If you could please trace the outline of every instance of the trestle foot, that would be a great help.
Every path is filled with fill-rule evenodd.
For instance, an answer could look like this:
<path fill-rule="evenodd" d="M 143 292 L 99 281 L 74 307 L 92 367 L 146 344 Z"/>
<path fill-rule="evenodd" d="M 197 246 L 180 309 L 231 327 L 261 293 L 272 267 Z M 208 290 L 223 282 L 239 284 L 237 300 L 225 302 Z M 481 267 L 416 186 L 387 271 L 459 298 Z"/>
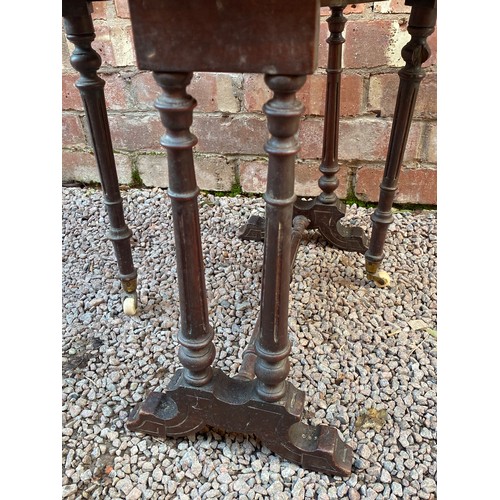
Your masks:
<path fill-rule="evenodd" d="M 131 412 L 127 425 L 129 430 L 141 432 L 162 438 L 185 436 L 209 427 L 214 427 L 229 432 L 251 434 L 260 439 L 265 446 L 282 457 L 307 469 L 338 476 L 347 476 L 351 474 L 352 449 L 343 442 L 336 428 L 324 425 L 312 426 L 301 422 L 304 404 L 304 393 L 287 381 L 284 398 L 272 403 L 263 400 L 257 393 L 255 380 L 248 381 L 231 378 L 218 369 L 214 368 L 211 382 L 196 388 L 185 381 L 182 369 L 176 371 L 165 393 L 153 392 Z"/>

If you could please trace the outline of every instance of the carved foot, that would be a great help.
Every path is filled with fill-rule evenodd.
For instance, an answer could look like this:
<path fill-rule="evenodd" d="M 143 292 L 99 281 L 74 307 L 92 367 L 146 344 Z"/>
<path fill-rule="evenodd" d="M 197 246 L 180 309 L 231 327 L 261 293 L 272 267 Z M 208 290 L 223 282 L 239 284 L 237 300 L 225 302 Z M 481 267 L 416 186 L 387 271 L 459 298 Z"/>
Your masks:
<path fill-rule="evenodd" d="M 347 476 L 351 474 L 352 450 L 341 439 L 336 428 L 328 426 L 310 426 L 300 421 L 304 404 L 304 394 L 287 381 L 285 396 L 276 403 L 265 402 L 256 394 L 256 380 L 249 381 L 230 378 L 218 369 L 214 369 L 214 375 L 209 383 L 201 387 L 194 387 L 186 383 L 183 376 L 183 370 L 178 370 L 174 375 L 165 393 L 152 392 L 143 403 L 136 406 L 130 415 L 127 425 L 129 430 L 142 432 L 163 438 L 167 436 L 185 436 L 210 426 L 223 429 L 227 432 L 252 434 L 259 438 L 267 447 L 287 460 L 294 462 L 305 468 L 332 475 Z"/>
<path fill-rule="evenodd" d="M 308 229 L 318 229 L 322 236 L 332 245 L 342 250 L 353 252 L 364 253 L 368 247 L 368 240 L 363 230 L 358 227 L 348 227 L 341 224 L 341 220 L 345 215 L 346 209 L 345 204 L 338 199 L 333 203 L 322 203 L 318 196 L 312 200 L 307 200 L 299 198 L 295 203 L 294 210 L 294 215 L 302 215 L 306 217 L 311 221 Z"/>
<path fill-rule="evenodd" d="M 264 241 L 265 229 L 265 220 L 263 217 L 252 215 L 244 225 L 239 228 L 238 234 L 239 238 L 243 240 Z"/>
<path fill-rule="evenodd" d="M 365 253 L 368 248 L 368 239 L 364 231 L 358 227 L 349 227 L 342 225 L 341 220 L 345 215 L 346 210 L 344 203 L 337 199 L 334 203 L 322 203 L 318 197 L 311 200 L 299 199 L 295 202 L 294 209 L 294 216 L 303 216 L 310 220 L 310 224 L 308 229 L 318 229 L 321 234 L 330 244 L 339 249 L 351 252 Z M 246 224 L 240 228 L 238 236 L 242 239 L 258 241 L 264 241 L 265 218 L 253 214 L 248 220 Z"/>

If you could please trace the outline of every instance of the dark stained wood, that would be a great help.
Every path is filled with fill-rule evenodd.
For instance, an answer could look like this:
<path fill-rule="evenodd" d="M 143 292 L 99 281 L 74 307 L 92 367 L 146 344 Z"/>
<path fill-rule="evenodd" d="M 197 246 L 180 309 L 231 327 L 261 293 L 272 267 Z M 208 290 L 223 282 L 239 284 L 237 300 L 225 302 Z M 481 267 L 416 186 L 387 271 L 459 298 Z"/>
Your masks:
<path fill-rule="evenodd" d="M 369 248 L 365 254 L 366 269 L 369 277 L 379 272 L 380 264 L 384 257 L 383 249 L 389 226 L 393 222 L 392 207 L 398 185 L 398 181 L 419 88 L 421 82 L 425 75 L 422 65 L 430 56 L 430 48 L 426 40 L 434 31 L 437 13 L 436 9 L 420 6 L 421 2 L 414 1 L 407 27 L 412 39 L 402 48 L 402 56 L 406 64 L 399 72 L 400 81 L 383 177 L 380 187 L 380 193 L 378 205 L 371 218 L 373 225 L 370 241 Z"/>
<path fill-rule="evenodd" d="M 122 198 L 120 192 L 108 121 L 104 91 L 105 82 L 97 74 L 101 64 L 101 59 L 99 55 L 92 47 L 95 35 L 91 13 L 91 4 L 83 0 L 64 0 L 62 5 L 63 9 L 65 34 L 75 47 L 70 57 L 71 66 L 81 75 L 75 84 L 79 90 L 90 132 L 91 140 L 95 155 L 103 192 L 103 199 L 109 219 L 109 230 L 107 236 L 112 242 L 118 265 L 124 297 L 130 297 L 136 304 L 137 271 L 134 267 L 133 262 L 130 241 L 132 234 L 125 221 Z"/>
<path fill-rule="evenodd" d="M 319 0 L 202 0 L 129 0 L 134 41 L 139 69 L 156 71 L 211 71 L 280 74 L 308 74 L 315 72 L 317 56 L 317 38 L 319 18 Z M 161 36 L 162 43 L 157 42 Z"/>
<path fill-rule="evenodd" d="M 168 436 L 179 437 L 202 431 L 208 427 L 223 428 L 226 432 L 243 433 L 257 436 L 269 449 L 290 461 L 294 462 L 307 469 L 335 476 L 347 476 L 351 474 L 352 450 L 341 439 L 336 428 L 323 425 L 311 426 L 301 422 L 304 405 L 304 394 L 287 381 L 284 385 L 284 394 L 280 401 L 272 403 L 263 400 L 258 393 L 256 380 L 249 381 L 229 377 L 215 367 L 211 382 L 200 387 L 194 387 L 184 379 L 185 371 L 179 370 L 175 373 L 166 391 L 150 393 L 145 401 L 134 408 L 131 413 L 126 425 L 130 431 L 142 432 L 161 438 Z"/>
<path fill-rule="evenodd" d="M 201 386 L 209 382 L 212 376 L 211 364 L 215 356 L 215 348 L 213 342 L 213 330 L 209 324 L 197 198 L 199 191 L 196 182 L 192 149 L 198 140 L 190 131 L 196 101 L 185 91 L 192 78 L 192 73 L 164 73 L 156 72 L 153 77 L 164 92 L 155 102 L 155 106 L 159 111 L 166 133 L 161 139 L 162 146 L 166 148 L 168 159 L 169 186 L 168 193 L 172 203 L 172 208 L 177 266 L 181 323 L 178 339 L 181 346 L 178 353 L 179 359 L 185 369 L 185 380 L 193 386 Z"/>

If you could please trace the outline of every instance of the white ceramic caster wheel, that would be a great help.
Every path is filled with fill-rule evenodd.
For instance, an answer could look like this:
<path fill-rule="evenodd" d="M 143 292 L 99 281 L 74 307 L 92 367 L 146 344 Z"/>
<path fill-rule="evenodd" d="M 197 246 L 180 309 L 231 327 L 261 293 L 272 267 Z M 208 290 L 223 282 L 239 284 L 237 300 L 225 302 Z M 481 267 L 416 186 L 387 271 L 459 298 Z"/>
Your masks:
<path fill-rule="evenodd" d="M 376 286 L 380 288 L 384 288 L 388 286 L 390 283 L 390 277 L 388 273 L 384 271 L 378 271 L 377 273 L 371 276 L 371 278 L 375 283 Z"/>
<path fill-rule="evenodd" d="M 126 297 L 123 301 L 123 310 L 124 314 L 128 316 L 132 316 L 136 314 L 137 312 L 137 306 L 136 299 L 133 297 Z"/>

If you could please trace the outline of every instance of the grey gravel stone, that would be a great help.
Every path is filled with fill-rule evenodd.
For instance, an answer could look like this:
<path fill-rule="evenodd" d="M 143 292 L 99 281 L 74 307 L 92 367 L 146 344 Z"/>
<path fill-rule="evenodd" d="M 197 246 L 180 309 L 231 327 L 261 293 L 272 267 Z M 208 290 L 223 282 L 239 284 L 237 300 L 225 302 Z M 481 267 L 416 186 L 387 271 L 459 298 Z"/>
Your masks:
<path fill-rule="evenodd" d="M 383 267 L 391 276 L 391 286 L 381 290 L 365 278 L 363 255 L 343 252 L 325 244 L 320 236 L 311 231 L 300 245 L 290 287 L 290 381 L 305 392 L 304 421 L 310 424 L 335 425 L 356 452 L 353 475 L 338 482 L 283 460 L 252 437 L 210 431 L 183 438 L 160 439 L 127 431 L 125 425 L 130 409 L 152 390 L 164 390 L 179 364 L 177 358 L 179 323 L 177 277 L 170 201 L 164 189 L 131 189 L 122 191 L 126 217 L 133 232 L 132 247 L 134 262 L 139 269 L 138 314 L 131 318 L 122 315 L 116 262 L 111 245 L 104 237 L 108 222 L 100 189 L 63 188 L 63 321 L 62 342 L 63 366 L 63 494 L 67 498 L 93 487 L 92 476 L 107 470 L 102 477 L 113 482 L 85 493 L 91 498 L 267 498 L 400 498 L 429 498 L 436 490 L 436 340 L 422 325 L 437 331 L 436 238 L 437 217 L 435 211 L 395 212 L 384 251 Z M 237 372 L 241 353 L 254 327 L 258 311 L 262 265 L 262 243 L 239 240 L 236 232 L 252 213 L 264 213 L 262 198 L 225 198 L 202 193 L 199 200 L 209 313 L 217 354 L 214 365 L 232 376 Z M 387 419 L 381 430 L 354 427 L 357 418 L 370 408 L 387 411 Z M 372 210 L 349 205 L 344 222 L 369 230 Z"/>

